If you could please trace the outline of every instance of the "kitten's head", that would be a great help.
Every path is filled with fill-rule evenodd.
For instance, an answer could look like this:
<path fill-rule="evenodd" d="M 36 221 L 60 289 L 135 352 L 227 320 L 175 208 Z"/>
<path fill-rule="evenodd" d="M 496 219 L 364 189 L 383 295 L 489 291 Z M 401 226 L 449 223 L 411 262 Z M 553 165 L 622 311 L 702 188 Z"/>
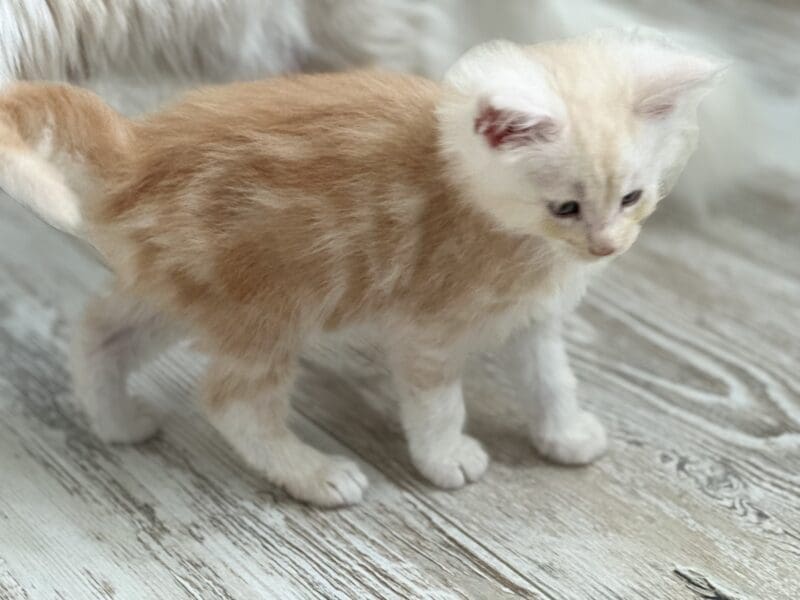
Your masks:
<path fill-rule="evenodd" d="M 457 183 L 466 189 L 471 198 L 506 227 L 547 238 L 570 255 L 586 259 L 619 254 L 628 249 L 638 235 L 640 224 L 672 187 L 695 145 L 697 105 L 724 69 L 718 61 L 678 49 L 655 34 L 604 32 L 576 39 L 524 47 L 507 42 L 494 42 L 474 48 L 458 61 L 445 78 L 449 91 L 439 110 L 442 145 Z"/>

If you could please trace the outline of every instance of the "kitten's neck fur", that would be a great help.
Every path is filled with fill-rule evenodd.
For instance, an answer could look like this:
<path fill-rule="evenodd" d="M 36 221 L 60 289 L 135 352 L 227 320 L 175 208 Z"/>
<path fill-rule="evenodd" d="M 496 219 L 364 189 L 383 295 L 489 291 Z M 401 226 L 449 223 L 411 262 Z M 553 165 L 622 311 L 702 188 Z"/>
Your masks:
<path fill-rule="evenodd" d="M 523 232 L 488 207 L 503 203 L 504 189 L 492 189 L 491 184 L 462 174 L 472 166 L 464 163 L 461 153 L 451 151 L 458 140 L 452 139 L 452 123 L 443 122 L 441 106 L 454 103 L 450 91 L 442 88 L 435 96 L 435 102 L 426 111 L 415 113 L 414 119 L 419 128 L 410 128 L 423 133 L 409 138 L 399 131 L 408 155 L 421 159 L 412 171 L 425 173 L 424 180 L 432 184 L 426 188 L 427 208 L 424 214 L 424 229 L 429 235 L 430 252 L 427 257 L 441 272 L 458 271 L 471 274 L 469 285 L 477 289 L 484 284 L 494 297 L 494 308 L 501 312 L 543 293 L 558 295 L 576 281 L 582 291 L 586 274 L 596 271 L 607 261 L 587 263 L 553 240 L 532 232 Z M 580 298 L 566 300 L 568 309 Z M 461 121 L 459 132 L 470 125 Z M 550 306 L 547 310 L 559 310 L 560 306 Z"/>

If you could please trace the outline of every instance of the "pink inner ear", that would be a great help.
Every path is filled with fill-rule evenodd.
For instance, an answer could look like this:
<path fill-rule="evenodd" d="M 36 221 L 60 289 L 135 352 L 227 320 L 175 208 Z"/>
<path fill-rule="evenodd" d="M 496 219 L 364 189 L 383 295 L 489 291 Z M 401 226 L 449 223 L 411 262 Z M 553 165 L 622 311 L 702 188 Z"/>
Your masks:
<path fill-rule="evenodd" d="M 652 118 L 660 118 L 668 116 L 676 109 L 682 98 L 705 83 L 711 75 L 707 73 L 688 71 L 690 72 L 677 71 L 653 78 L 645 84 L 645 88 L 641 91 L 640 96 L 635 105 L 635 112 L 642 116 Z"/>
<path fill-rule="evenodd" d="M 655 102 L 641 104 L 638 108 L 639 115 L 640 114 L 647 117 L 656 118 L 665 117 L 673 111 L 675 107 L 674 103 L 670 103 L 659 101 Z"/>
<path fill-rule="evenodd" d="M 677 92 L 670 93 L 666 92 L 643 99 L 639 101 L 635 109 L 636 113 L 644 117 L 653 118 L 661 118 L 665 117 L 673 112 L 676 106 L 677 100 Z"/>
<path fill-rule="evenodd" d="M 550 141 L 557 132 L 557 125 L 548 117 L 537 117 L 520 112 L 500 109 L 488 105 L 483 107 L 475 119 L 474 126 L 475 132 L 483 136 L 492 148 L 505 147 L 520 147 L 538 141 Z"/>

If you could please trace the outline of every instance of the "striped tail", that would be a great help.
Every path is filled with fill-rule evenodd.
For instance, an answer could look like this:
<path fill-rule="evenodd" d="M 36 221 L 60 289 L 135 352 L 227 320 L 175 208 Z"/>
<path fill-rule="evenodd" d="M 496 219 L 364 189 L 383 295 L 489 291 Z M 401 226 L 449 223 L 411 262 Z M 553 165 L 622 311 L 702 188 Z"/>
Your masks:
<path fill-rule="evenodd" d="M 17 83 L 0 92 L 0 188 L 20 203 L 26 205 L 49 224 L 65 232 L 81 237 L 84 230 L 83 210 L 85 203 L 101 195 L 114 174 L 127 160 L 134 135 L 132 122 L 117 113 L 91 92 L 75 87 L 57 84 Z"/>

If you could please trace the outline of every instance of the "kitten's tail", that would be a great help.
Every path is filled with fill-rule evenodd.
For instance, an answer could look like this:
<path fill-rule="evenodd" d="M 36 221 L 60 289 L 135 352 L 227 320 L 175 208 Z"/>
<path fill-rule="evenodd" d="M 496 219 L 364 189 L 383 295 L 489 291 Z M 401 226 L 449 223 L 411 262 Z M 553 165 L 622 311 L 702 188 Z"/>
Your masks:
<path fill-rule="evenodd" d="M 91 92 L 75 87 L 59 84 L 16 83 L 0 92 L 0 187 L 16 200 L 30 208 L 49 224 L 63 231 L 81 237 L 84 223 L 82 203 L 102 193 L 113 174 L 125 164 L 134 135 L 133 123 L 112 109 Z"/>

